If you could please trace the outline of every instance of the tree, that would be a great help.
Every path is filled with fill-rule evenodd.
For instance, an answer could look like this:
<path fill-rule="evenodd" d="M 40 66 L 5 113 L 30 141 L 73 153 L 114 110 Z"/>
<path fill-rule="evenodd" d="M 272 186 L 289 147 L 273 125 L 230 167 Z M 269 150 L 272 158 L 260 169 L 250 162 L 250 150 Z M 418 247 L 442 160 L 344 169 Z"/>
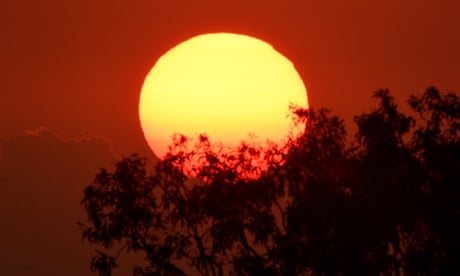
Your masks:
<path fill-rule="evenodd" d="M 460 249 L 459 206 L 460 149 L 459 134 L 460 102 L 455 94 L 442 94 L 430 87 L 421 97 L 411 96 L 409 103 L 416 117 L 401 114 L 388 90 L 379 90 L 373 95 L 380 101 L 376 110 L 354 117 L 359 129 L 354 143 L 347 143 L 344 122 L 324 109 L 316 111 L 291 108 L 298 124 L 305 125 L 306 131 L 302 137 L 291 137 L 284 149 L 272 144 L 268 149 L 244 141 L 236 152 L 224 152 L 212 147 L 206 136 L 200 136 L 192 152 L 185 152 L 186 137 L 176 136 L 168 158 L 157 163 L 153 172 L 146 171 L 146 159 L 133 155 L 120 161 L 113 172 L 102 170 L 85 190 L 82 203 L 88 214 L 88 221 L 83 227 L 83 238 L 101 248 L 91 262 L 91 270 L 107 276 L 115 266 L 119 255 L 128 250 L 145 254 L 146 266 L 134 268 L 134 275 L 215 275 L 234 274 L 243 275 L 360 274 L 398 273 L 421 274 L 444 273 L 455 268 L 456 252 Z M 258 160 L 265 160 L 267 169 L 259 178 L 249 177 L 259 174 Z M 197 177 L 189 178 L 182 172 L 186 169 Z"/>
<path fill-rule="evenodd" d="M 409 103 L 419 118 L 419 124 L 415 130 L 412 145 L 415 154 L 419 159 L 421 168 L 420 172 L 423 176 L 423 205 L 419 207 L 423 210 L 423 228 L 427 230 L 423 232 L 421 241 L 423 246 L 416 247 L 411 249 L 411 257 L 416 265 L 425 268 L 428 272 L 440 274 L 448 274 L 452 271 L 458 270 L 458 261 L 460 245 L 460 185 L 460 100 L 456 94 L 452 93 L 442 94 L 435 88 L 431 87 L 420 97 L 411 96 Z"/>

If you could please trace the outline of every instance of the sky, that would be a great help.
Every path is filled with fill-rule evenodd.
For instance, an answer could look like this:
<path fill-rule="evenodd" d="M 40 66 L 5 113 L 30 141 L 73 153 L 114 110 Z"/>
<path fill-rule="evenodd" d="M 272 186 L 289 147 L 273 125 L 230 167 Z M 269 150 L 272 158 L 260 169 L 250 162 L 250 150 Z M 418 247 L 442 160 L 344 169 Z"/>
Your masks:
<path fill-rule="evenodd" d="M 4 1 L 0 10 L 0 159 L 0 224 L 0 243 L 9 245 L 0 247 L 0 275 L 29 275 L 31 271 L 41 275 L 57 275 L 64 271 L 76 271 L 74 275 L 84 275 L 91 252 L 90 245 L 80 245 L 80 233 L 74 222 L 85 219 L 79 204 L 83 187 L 89 183 L 100 167 L 111 167 L 119 158 L 135 152 L 153 158 L 143 136 L 138 117 L 138 107 L 140 91 L 145 75 L 163 53 L 182 41 L 198 34 L 213 32 L 233 32 L 251 35 L 268 42 L 292 61 L 306 84 L 310 105 L 314 108 L 326 107 L 342 117 L 352 132 L 352 116 L 371 109 L 376 104 L 371 98 L 372 92 L 382 88 L 389 88 L 400 105 L 404 105 L 409 95 L 423 92 L 431 84 L 443 91 L 460 91 L 460 16 L 460 2 L 444 0 L 404 1 L 338 1 L 251 1 L 243 0 L 221 1 L 151 1 L 143 0 L 125 1 L 107 0 L 91 1 L 24 0 L 20 1 Z"/>

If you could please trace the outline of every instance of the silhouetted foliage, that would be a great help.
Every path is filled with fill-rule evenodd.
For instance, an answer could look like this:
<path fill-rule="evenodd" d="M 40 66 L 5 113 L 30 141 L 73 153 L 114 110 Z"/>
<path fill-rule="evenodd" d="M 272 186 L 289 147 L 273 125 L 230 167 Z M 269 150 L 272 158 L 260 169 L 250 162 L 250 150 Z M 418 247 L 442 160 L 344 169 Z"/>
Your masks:
<path fill-rule="evenodd" d="M 200 136 L 192 152 L 185 150 L 188 138 L 178 135 L 174 139 L 170 154 L 156 165 L 152 172 L 147 172 L 145 159 L 135 155 L 121 159 L 113 172 L 102 170 L 85 190 L 82 203 L 89 216 L 83 230 L 83 238 L 101 248 L 91 262 L 91 270 L 107 276 L 115 266 L 118 256 L 127 250 L 144 254 L 146 263 L 133 269 L 133 275 L 297 275 L 301 274 L 324 275 L 349 275 L 404 274 L 413 275 L 446 274 L 458 270 L 460 238 L 460 101 L 455 94 L 444 94 L 431 87 L 420 97 L 412 96 L 409 101 L 413 116 L 401 114 L 388 90 L 379 90 L 373 96 L 379 100 L 378 108 L 355 117 L 358 128 L 355 141 L 349 144 L 343 121 L 326 110 L 305 110 L 292 108 L 296 123 L 307 130 L 301 137 L 290 137 L 286 147 L 280 148 L 274 144 L 266 147 L 244 141 L 238 150 L 230 153 L 212 145 L 205 135 Z M 184 171 L 196 176 L 188 179 Z"/>

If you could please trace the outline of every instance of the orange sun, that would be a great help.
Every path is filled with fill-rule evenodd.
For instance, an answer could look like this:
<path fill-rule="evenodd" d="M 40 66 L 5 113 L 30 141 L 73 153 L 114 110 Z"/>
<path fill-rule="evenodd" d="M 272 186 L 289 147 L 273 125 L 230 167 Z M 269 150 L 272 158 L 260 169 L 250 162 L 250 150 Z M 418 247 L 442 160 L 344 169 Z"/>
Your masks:
<path fill-rule="evenodd" d="M 228 148 L 237 148 L 242 140 L 247 140 L 250 135 L 254 135 L 262 141 L 268 140 L 281 145 L 285 140 L 291 127 L 291 119 L 287 117 L 290 103 L 308 109 L 307 93 L 301 78 L 291 62 L 273 48 L 270 44 L 250 36 L 227 33 L 212 33 L 197 36 L 183 42 L 170 50 L 159 59 L 146 77 L 141 92 L 139 108 L 140 121 L 146 139 L 153 152 L 160 158 L 165 156 L 174 134 L 182 134 L 193 139 L 200 134 L 206 134 L 211 142 L 218 142 Z"/>

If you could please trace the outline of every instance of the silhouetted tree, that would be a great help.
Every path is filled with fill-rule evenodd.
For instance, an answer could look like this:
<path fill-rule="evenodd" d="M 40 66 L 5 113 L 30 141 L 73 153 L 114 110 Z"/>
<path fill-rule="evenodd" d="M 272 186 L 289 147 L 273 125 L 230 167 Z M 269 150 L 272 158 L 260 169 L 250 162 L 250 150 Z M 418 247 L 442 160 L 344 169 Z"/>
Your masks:
<path fill-rule="evenodd" d="M 460 101 L 455 93 L 442 94 L 432 86 L 420 97 L 411 97 L 409 103 L 419 117 L 418 124 L 415 130 L 412 145 L 414 153 L 418 158 L 422 168 L 419 172 L 422 176 L 423 205 L 419 207 L 423 212 L 422 230 L 414 246 L 410 248 L 410 255 L 413 266 L 412 271 L 422 267 L 426 273 L 447 274 L 458 270 L 458 261 L 460 257 L 460 141 Z"/>
<path fill-rule="evenodd" d="M 307 130 L 301 137 L 290 137 L 285 147 L 281 148 L 274 144 L 264 147 L 250 142 L 243 142 L 235 152 L 228 152 L 212 145 L 205 135 L 200 135 L 192 151 L 185 151 L 188 138 L 178 135 L 174 137 L 169 156 L 157 163 L 152 173 L 146 170 L 146 159 L 134 155 L 121 159 L 113 172 L 102 170 L 85 190 L 82 204 L 88 213 L 88 221 L 83 228 L 83 238 L 100 247 L 91 263 L 91 270 L 109 276 L 119 255 L 128 250 L 144 254 L 147 264 L 134 268 L 133 275 L 224 275 L 288 275 L 311 274 L 344 275 L 407 274 L 414 275 L 445 274 L 456 269 L 460 246 L 460 102 L 455 94 L 444 94 L 430 87 L 421 97 L 412 96 L 408 101 L 414 113 L 410 117 L 400 112 L 388 90 L 379 90 L 373 96 L 379 100 L 378 108 L 355 117 L 358 128 L 355 141 L 348 143 L 343 121 L 326 110 L 307 110 L 292 108 L 296 123 Z M 184 171 L 196 177 L 187 177 Z"/>

